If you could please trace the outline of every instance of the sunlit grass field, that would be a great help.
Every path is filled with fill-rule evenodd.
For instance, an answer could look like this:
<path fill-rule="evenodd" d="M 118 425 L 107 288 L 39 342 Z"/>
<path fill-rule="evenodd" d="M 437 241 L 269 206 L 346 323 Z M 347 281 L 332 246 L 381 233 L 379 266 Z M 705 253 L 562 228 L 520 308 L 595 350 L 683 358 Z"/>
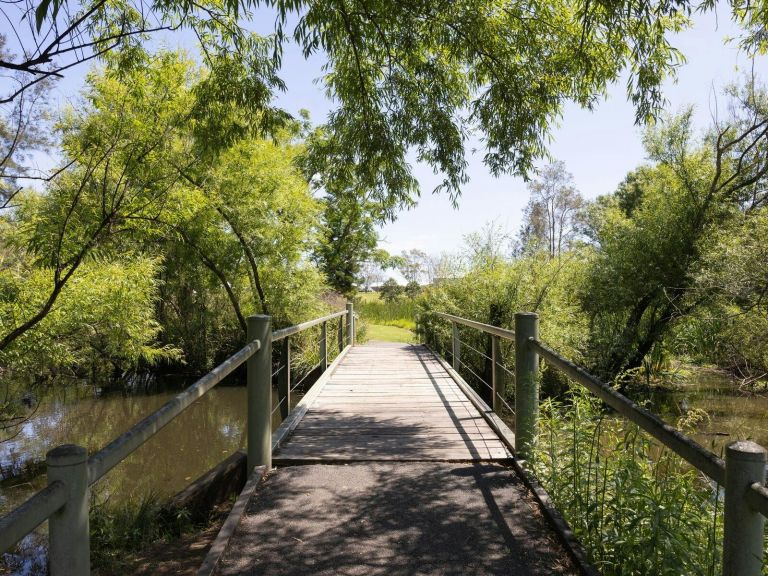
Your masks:
<path fill-rule="evenodd" d="M 371 340 L 378 340 L 394 342 L 416 342 L 415 330 L 415 308 L 413 300 L 404 297 L 393 303 L 389 303 L 381 299 L 377 292 L 358 293 L 358 301 L 357 310 L 361 317 L 367 324 L 367 337 Z"/>
<path fill-rule="evenodd" d="M 416 343 L 416 338 L 415 333 L 410 330 L 392 326 L 368 324 L 367 333 L 369 340 L 374 340 L 392 342 Z"/>

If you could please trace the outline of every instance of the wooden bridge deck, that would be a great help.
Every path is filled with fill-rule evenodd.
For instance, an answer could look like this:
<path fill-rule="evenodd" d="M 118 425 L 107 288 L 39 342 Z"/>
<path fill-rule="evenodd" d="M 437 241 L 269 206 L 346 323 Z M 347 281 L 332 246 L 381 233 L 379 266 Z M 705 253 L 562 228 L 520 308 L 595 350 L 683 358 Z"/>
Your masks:
<path fill-rule="evenodd" d="M 523 576 L 580 573 L 542 514 L 538 502 L 509 464 L 512 455 L 430 350 L 420 346 L 377 343 L 352 348 L 322 384 L 295 430 L 274 453 L 275 469 L 256 488 L 252 478 L 235 507 L 244 511 L 229 529 L 232 536 L 216 542 L 200 574 L 211 575 L 206 565 L 220 575 L 421 575 L 512 574 Z"/>
<path fill-rule="evenodd" d="M 360 461 L 474 461 L 506 459 L 512 457 L 506 447 L 430 351 L 421 346 L 379 343 L 374 346 L 359 346 L 352 349 L 324 387 L 290 438 L 274 455 L 276 465 L 303 462 Z"/>

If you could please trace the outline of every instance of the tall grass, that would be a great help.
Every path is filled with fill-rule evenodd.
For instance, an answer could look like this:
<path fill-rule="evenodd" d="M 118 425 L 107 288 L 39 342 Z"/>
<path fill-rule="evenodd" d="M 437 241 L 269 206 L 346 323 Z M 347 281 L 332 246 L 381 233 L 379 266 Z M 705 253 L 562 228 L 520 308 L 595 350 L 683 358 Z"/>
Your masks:
<path fill-rule="evenodd" d="M 148 495 L 135 500 L 131 499 L 119 504 L 113 504 L 108 500 L 101 500 L 93 496 L 90 513 L 91 555 L 93 565 L 101 574 L 112 574 L 121 573 L 130 562 L 131 555 L 147 548 L 159 540 L 172 540 L 195 527 L 187 510 L 170 511 L 163 500 L 154 495 Z"/>
<path fill-rule="evenodd" d="M 634 425 L 610 417 L 602 409 L 598 400 L 584 393 L 572 391 L 564 402 L 549 400 L 542 403 L 539 444 L 533 466 L 536 474 L 587 550 L 594 564 L 606 576 L 637 576 L 651 574 L 660 576 L 701 575 L 714 576 L 720 573 L 722 524 L 722 507 L 717 490 L 673 453 L 653 441 Z"/>
<path fill-rule="evenodd" d="M 416 308 L 414 300 L 406 297 L 403 297 L 391 303 L 379 299 L 363 298 L 356 306 L 357 311 L 364 320 L 371 324 L 393 326 L 411 330 L 415 329 L 415 316 Z"/>

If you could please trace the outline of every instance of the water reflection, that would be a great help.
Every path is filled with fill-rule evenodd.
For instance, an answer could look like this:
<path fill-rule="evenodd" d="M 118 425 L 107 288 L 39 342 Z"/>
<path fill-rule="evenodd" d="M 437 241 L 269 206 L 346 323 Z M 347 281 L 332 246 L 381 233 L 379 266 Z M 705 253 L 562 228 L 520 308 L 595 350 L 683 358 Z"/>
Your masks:
<path fill-rule="evenodd" d="M 740 391 L 735 381 L 727 375 L 713 371 L 706 371 L 697 374 L 673 391 L 657 390 L 640 397 L 649 401 L 649 409 L 658 414 L 672 425 L 676 425 L 679 419 L 692 409 L 700 409 L 705 411 L 709 417 L 696 426 L 696 432 L 690 435 L 702 445 L 720 456 L 726 444 L 737 440 L 750 439 L 768 448 L 768 396 L 758 395 Z"/>
<path fill-rule="evenodd" d="M 151 493 L 162 497 L 177 493 L 199 476 L 246 444 L 246 388 L 220 386 L 210 391 L 121 463 L 94 486 L 94 492 L 115 502 L 125 498 L 135 498 Z M 60 444 L 73 443 L 83 445 L 92 453 L 98 450 L 176 395 L 178 390 L 146 394 L 97 396 L 92 389 L 70 389 L 43 401 L 35 414 L 22 428 L 16 437 L 0 444 L 0 470 L 6 478 L 31 465 L 43 461 L 47 451 Z M 0 514 L 17 505 L 46 483 L 42 474 L 20 481 L 6 480 L 0 487 Z M 280 424 L 279 409 L 274 415 L 273 427 Z M 300 399 L 298 395 L 291 399 L 293 406 Z M 273 390 L 273 401 L 276 406 L 276 392 Z"/>

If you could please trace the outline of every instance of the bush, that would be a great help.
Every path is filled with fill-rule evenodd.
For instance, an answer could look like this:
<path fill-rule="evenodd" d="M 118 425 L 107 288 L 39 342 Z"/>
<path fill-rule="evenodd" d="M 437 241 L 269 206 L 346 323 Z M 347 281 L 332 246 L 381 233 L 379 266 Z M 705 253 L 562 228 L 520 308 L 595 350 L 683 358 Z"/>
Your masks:
<path fill-rule="evenodd" d="M 585 393 L 573 391 L 569 393 L 565 403 L 548 400 L 542 404 L 539 443 L 533 466 L 536 474 L 588 552 L 593 563 L 606 576 L 627 576 L 652 574 L 662 576 L 719 574 L 722 532 L 721 505 L 712 487 L 678 457 L 653 441 L 635 426 L 613 418 L 602 410 L 599 401 Z"/>

